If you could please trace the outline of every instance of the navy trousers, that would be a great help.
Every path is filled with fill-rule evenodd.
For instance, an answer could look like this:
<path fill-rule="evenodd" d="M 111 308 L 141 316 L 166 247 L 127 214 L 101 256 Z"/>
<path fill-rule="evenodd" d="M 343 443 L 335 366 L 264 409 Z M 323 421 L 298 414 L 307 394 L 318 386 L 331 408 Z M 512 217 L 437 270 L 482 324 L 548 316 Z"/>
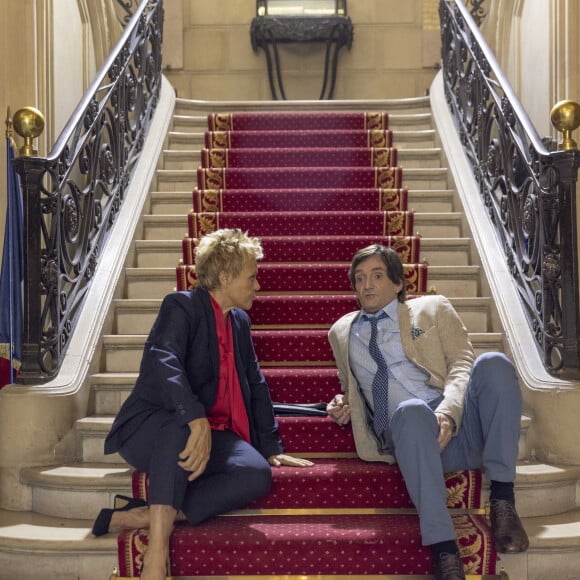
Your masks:
<path fill-rule="evenodd" d="M 209 461 L 203 474 L 192 482 L 187 481 L 189 473 L 178 466 L 178 456 L 185 447 L 190 431 L 187 425 L 181 426 L 176 423 L 171 413 L 160 410 L 147 419 L 143 425 L 125 441 L 118 453 L 133 467 L 149 474 L 149 504 L 170 505 L 184 513 L 189 523 L 195 525 L 213 516 L 244 507 L 270 491 L 272 480 L 271 467 L 265 458 L 251 445 L 230 431 L 211 431 L 212 445 Z"/>
<path fill-rule="evenodd" d="M 446 492 L 444 473 L 460 470 L 483 468 L 489 479 L 504 482 L 514 482 L 521 420 L 522 400 L 516 373 L 512 364 L 502 353 L 485 353 L 475 360 L 467 391 L 462 426 L 441 454 L 438 443 L 438 424 L 433 410 L 421 399 L 406 400 L 398 406 L 392 417 L 390 428 L 395 455 L 411 498 L 419 513 L 422 541 L 424 545 L 456 539 L 454 528 L 446 503 Z"/>

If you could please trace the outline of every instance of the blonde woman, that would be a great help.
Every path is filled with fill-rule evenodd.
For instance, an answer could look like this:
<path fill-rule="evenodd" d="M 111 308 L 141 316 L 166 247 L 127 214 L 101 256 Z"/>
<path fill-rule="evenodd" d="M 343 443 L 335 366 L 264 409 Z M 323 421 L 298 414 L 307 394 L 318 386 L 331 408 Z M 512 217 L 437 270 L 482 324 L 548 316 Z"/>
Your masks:
<path fill-rule="evenodd" d="M 271 484 L 271 466 L 309 466 L 312 462 L 284 454 L 268 388 L 257 361 L 250 333 L 250 319 L 244 311 L 250 308 L 258 290 L 258 262 L 263 256 L 260 241 L 239 230 L 222 229 L 202 237 L 196 251 L 196 274 L 198 285 L 193 291 L 171 293 L 165 298 L 145 346 L 139 375 L 132 393 L 122 407 L 105 442 L 105 454 L 118 452 L 130 465 L 149 474 L 149 505 L 141 507 L 139 501 L 130 502 L 123 509 L 102 509 L 92 531 L 96 535 L 127 528 L 149 527 L 149 545 L 145 554 L 141 579 L 165 579 L 171 530 L 176 519 L 185 519 L 193 526 L 215 515 L 244 507 L 269 491 Z"/>

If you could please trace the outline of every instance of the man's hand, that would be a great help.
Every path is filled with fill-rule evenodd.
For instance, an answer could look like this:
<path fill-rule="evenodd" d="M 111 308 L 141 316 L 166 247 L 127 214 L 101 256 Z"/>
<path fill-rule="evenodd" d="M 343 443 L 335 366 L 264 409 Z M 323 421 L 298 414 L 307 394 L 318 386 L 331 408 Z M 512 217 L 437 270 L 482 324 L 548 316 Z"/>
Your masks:
<path fill-rule="evenodd" d="M 451 439 L 452 438 L 455 427 L 454 421 L 448 416 L 444 414 L 435 412 L 439 427 L 438 441 L 441 453 L 444 450 Z"/>
<path fill-rule="evenodd" d="M 286 466 L 299 467 L 309 467 L 315 464 L 311 461 L 297 457 L 290 456 L 285 454 L 279 454 L 268 457 L 268 461 L 271 466 L 276 467 Z"/>
<path fill-rule="evenodd" d="M 179 460 L 178 465 L 185 470 L 191 472 L 188 478 L 189 481 L 192 481 L 201 475 L 205 469 L 209 459 L 211 448 L 211 431 L 209 423 L 206 418 L 201 418 L 189 422 L 190 433 L 185 448 L 179 455 Z"/>
<path fill-rule="evenodd" d="M 349 405 L 346 403 L 344 394 L 337 394 L 327 405 L 326 410 L 328 414 L 338 425 L 343 426 L 349 423 L 351 418 Z"/>

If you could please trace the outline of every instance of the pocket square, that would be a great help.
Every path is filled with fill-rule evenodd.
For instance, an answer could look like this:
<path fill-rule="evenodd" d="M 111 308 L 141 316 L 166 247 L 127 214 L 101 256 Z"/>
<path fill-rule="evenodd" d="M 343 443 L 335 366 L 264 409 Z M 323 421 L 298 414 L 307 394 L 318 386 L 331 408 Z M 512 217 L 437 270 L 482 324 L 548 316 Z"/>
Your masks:
<path fill-rule="evenodd" d="M 424 333 L 424 330 L 419 327 L 417 327 L 413 326 L 411 331 L 412 339 L 414 340 L 419 336 Z"/>

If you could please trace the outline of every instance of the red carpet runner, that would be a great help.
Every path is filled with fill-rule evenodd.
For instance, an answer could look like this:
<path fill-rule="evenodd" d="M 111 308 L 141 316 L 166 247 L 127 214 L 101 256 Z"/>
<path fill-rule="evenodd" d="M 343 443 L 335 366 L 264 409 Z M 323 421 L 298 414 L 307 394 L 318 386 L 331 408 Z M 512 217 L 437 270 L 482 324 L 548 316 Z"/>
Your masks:
<path fill-rule="evenodd" d="M 413 213 L 407 210 L 408 191 L 402 187 L 403 170 L 397 166 L 386 114 L 326 113 L 322 114 L 259 114 L 210 115 L 197 187 L 193 193 L 193 211 L 189 216 L 189 237 L 183 240 L 183 264 L 176 267 L 178 290 L 195 285 L 194 249 L 199 237 L 220 227 L 238 227 L 262 239 L 265 257 L 259 268 L 261 291 L 250 312 L 255 347 L 275 402 L 306 403 L 327 401 L 340 390 L 327 337 L 328 328 L 338 317 L 357 308 L 346 273 L 354 251 L 377 241 L 395 248 L 403 258 L 409 292 L 425 293 L 429 268 L 420 262 L 420 238 L 413 236 Z M 279 417 L 280 429 L 287 452 L 314 458 L 315 466 L 305 469 L 273 469 L 274 485 L 270 494 L 245 510 L 216 518 L 196 527 L 177 525 L 171 539 L 171 571 L 174 576 L 252 576 L 367 574 L 419 575 L 433 573 L 429 549 L 421 546 L 418 521 L 398 467 L 358 460 L 350 428 L 340 428 L 328 417 Z M 468 574 L 494 574 L 497 558 L 486 520 L 473 512 L 481 507 L 482 475 L 478 472 L 460 472 L 447 475 L 448 506 L 452 509 L 464 565 Z M 147 530 L 124 532 L 119 536 L 120 575 L 137 576 L 147 538 Z M 133 474 L 133 496 L 148 498 L 148 480 L 144 473 Z M 386 163 L 373 167 L 373 152 L 379 151 Z"/>

